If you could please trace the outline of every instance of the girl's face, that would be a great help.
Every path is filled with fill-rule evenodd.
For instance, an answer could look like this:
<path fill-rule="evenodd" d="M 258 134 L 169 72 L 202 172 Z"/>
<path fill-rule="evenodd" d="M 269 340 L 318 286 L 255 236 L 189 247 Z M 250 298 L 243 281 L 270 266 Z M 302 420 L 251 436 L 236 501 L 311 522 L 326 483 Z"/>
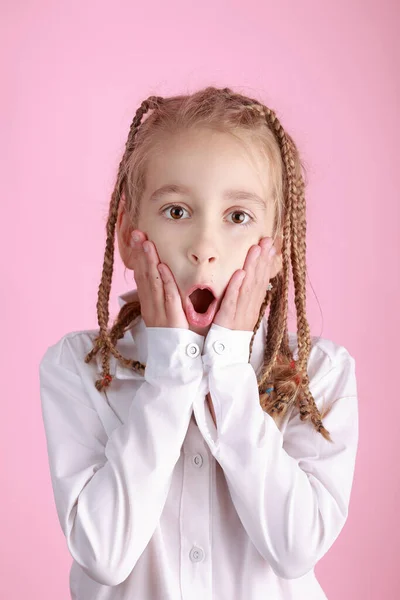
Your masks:
<path fill-rule="evenodd" d="M 196 129 L 171 136 L 162 140 L 148 162 L 144 194 L 141 199 L 140 216 L 137 228 L 145 233 L 155 245 L 161 262 L 166 263 L 173 273 L 183 301 L 188 290 L 197 283 L 209 284 L 218 298 L 218 311 L 227 286 L 234 272 L 243 267 L 249 248 L 260 241 L 263 236 L 272 236 L 274 212 L 270 191 L 270 179 L 267 161 L 253 147 L 251 157 L 243 144 L 230 135 L 205 129 Z M 280 246 L 278 244 L 275 265 L 271 278 L 281 269 Z M 206 336 L 210 326 L 202 329 L 190 325 L 191 330 Z"/>

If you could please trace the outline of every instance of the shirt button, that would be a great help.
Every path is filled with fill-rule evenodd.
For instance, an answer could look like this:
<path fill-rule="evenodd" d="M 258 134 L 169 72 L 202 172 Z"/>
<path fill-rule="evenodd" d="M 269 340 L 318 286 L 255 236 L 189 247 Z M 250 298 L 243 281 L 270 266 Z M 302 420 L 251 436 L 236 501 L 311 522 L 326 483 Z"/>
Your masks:
<path fill-rule="evenodd" d="M 199 346 L 195 343 L 192 343 L 188 345 L 186 349 L 186 353 L 190 356 L 194 358 L 198 356 L 200 354 L 200 350 Z"/>
<path fill-rule="evenodd" d="M 202 561 L 204 557 L 204 553 L 202 549 L 198 547 L 193 547 L 190 552 L 190 558 L 192 562 L 198 562 Z"/>
<path fill-rule="evenodd" d="M 196 467 L 200 468 L 202 465 L 203 464 L 203 460 L 201 454 L 197 454 L 193 456 L 192 461 L 195 467 Z"/>
<path fill-rule="evenodd" d="M 215 350 L 218 354 L 222 354 L 225 350 L 225 346 L 222 342 L 218 341 L 214 342 L 213 346 Z"/>

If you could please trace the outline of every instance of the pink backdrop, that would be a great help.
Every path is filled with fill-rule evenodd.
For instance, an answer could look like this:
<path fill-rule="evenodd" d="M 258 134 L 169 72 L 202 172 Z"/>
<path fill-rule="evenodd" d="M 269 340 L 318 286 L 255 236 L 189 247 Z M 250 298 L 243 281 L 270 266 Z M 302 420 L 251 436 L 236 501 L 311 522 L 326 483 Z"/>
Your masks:
<path fill-rule="evenodd" d="M 144 3 L 123 1 L 58 2 L 42 1 L 8 2 L 2 1 L 0 116 L 2 123 L 1 165 L 2 251 L 2 399 L 0 548 L 1 558 L 0 598 L 69 600 L 68 577 L 71 560 L 58 522 L 52 492 L 40 409 L 38 363 L 46 348 L 68 331 L 98 327 L 95 307 L 102 266 L 109 199 L 130 124 L 138 104 L 148 95 L 178 93 L 208 84 L 229 86 L 264 99 L 275 111 L 299 145 L 308 169 L 308 308 L 313 335 L 322 335 L 346 346 L 357 361 L 360 416 L 360 445 L 348 522 L 336 543 L 315 569 L 330 600 L 394 598 L 398 595 L 399 473 L 398 430 L 399 406 L 394 357 L 399 345 L 399 198 L 397 185 L 399 152 L 399 2 L 386 0 L 241 2 L 214 0 Z M 117 310 L 116 296 L 135 284 L 117 256 L 113 285 L 112 316 Z"/>

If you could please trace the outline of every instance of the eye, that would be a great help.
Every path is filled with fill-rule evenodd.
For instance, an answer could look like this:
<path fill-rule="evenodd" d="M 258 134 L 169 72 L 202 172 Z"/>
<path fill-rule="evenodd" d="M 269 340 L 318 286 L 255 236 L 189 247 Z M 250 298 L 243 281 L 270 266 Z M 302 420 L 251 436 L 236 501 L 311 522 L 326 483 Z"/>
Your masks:
<path fill-rule="evenodd" d="M 235 215 L 243 215 L 247 216 L 249 220 L 245 222 L 241 221 L 240 223 L 234 223 L 241 225 L 245 227 L 249 226 L 254 219 L 247 213 L 243 211 L 239 210 L 235 210 L 230 213 L 230 214 Z"/>
<path fill-rule="evenodd" d="M 179 205 L 171 205 L 169 206 L 168 206 L 164 209 L 161 211 L 163 215 L 167 210 L 174 209 L 174 212 L 175 216 L 171 219 L 168 220 L 181 220 L 179 217 L 179 211 L 185 210 L 187 209 L 185 209 Z M 179 218 L 175 218 L 176 215 Z M 166 217 L 167 219 L 170 217 Z"/>
<path fill-rule="evenodd" d="M 170 205 L 161 210 L 162 214 L 166 213 L 166 211 L 171 211 L 167 214 L 175 215 L 171 217 L 164 216 L 169 220 L 182 220 L 180 217 L 180 211 L 186 211 L 186 209 L 179 205 Z M 246 227 L 250 225 L 254 220 L 254 218 L 246 212 L 237 209 L 228 214 L 236 216 L 239 215 L 244 215 L 248 217 L 248 221 L 243 222 L 243 220 L 234 222 L 233 223 L 241 226 Z"/>

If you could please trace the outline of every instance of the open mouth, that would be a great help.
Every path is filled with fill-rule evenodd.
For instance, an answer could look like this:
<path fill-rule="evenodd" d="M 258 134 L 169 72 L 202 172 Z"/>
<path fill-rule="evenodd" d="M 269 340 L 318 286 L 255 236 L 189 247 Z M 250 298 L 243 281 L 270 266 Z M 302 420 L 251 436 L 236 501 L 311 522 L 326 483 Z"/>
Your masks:
<path fill-rule="evenodd" d="M 202 314 L 206 313 L 210 305 L 215 298 L 213 294 L 210 290 L 206 289 L 199 289 L 199 288 L 190 294 L 189 298 L 191 301 L 194 309 L 197 313 Z"/>
<path fill-rule="evenodd" d="M 210 290 L 205 288 L 203 289 L 197 288 L 187 296 L 187 301 L 185 304 L 185 310 L 187 318 L 190 324 L 200 327 L 205 327 L 210 326 L 216 313 L 218 300 Z"/>

